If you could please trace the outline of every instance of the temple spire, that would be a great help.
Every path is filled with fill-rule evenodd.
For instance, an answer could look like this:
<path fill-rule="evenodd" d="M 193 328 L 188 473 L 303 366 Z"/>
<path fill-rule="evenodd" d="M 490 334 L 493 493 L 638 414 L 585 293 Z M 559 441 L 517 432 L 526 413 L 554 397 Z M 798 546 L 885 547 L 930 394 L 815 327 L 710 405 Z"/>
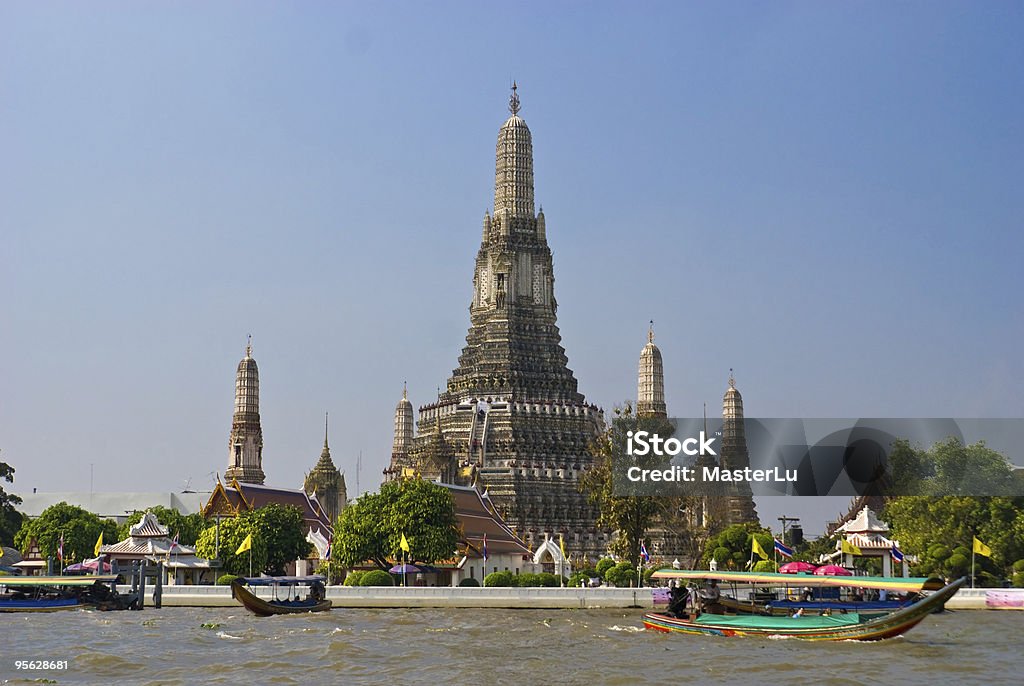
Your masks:
<path fill-rule="evenodd" d="M 325 450 L 328 449 L 328 421 L 329 413 L 325 411 L 325 431 L 324 446 Z"/>
<path fill-rule="evenodd" d="M 534 219 L 534 184 L 532 142 L 531 132 L 524 121 L 518 115 L 520 107 L 517 85 L 513 83 L 513 91 L 509 103 L 510 116 L 500 128 L 496 149 L 496 162 L 494 220 L 499 221 L 503 233 L 511 232 L 513 219 L 528 222 L 523 226 L 532 226 Z"/>
<path fill-rule="evenodd" d="M 251 334 L 247 343 L 245 356 L 238 364 L 236 375 L 236 389 L 233 420 L 229 440 L 229 466 L 225 473 L 225 478 L 253 484 L 263 484 L 265 476 L 262 467 L 262 452 L 263 442 L 259 411 L 259 382 L 258 367 L 251 355 Z"/>
<path fill-rule="evenodd" d="M 514 80 L 511 88 L 512 92 L 509 101 L 509 110 L 513 116 L 517 115 L 520 109 L 520 101 L 517 92 L 517 84 Z"/>
<path fill-rule="evenodd" d="M 667 417 L 667 408 L 665 400 L 663 362 L 660 350 L 654 343 L 653 320 L 651 320 L 648 335 L 648 342 L 641 351 L 639 363 L 638 377 L 637 416 L 648 416 Z"/>

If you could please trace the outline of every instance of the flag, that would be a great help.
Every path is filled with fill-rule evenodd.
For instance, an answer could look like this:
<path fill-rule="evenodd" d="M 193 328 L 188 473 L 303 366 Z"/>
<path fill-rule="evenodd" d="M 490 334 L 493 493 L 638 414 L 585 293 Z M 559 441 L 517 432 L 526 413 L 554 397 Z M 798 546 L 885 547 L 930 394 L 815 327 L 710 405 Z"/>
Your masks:
<path fill-rule="evenodd" d="M 101 531 L 96 543 L 94 550 L 94 557 L 99 557 L 100 550 L 103 545 L 103 532 Z"/>
<path fill-rule="evenodd" d="M 757 537 L 752 537 L 752 554 L 756 554 L 760 556 L 762 560 L 767 560 L 768 556 L 756 538 Z"/>
<path fill-rule="evenodd" d="M 561 533 L 559 536 L 560 542 L 559 546 L 563 559 L 567 559 L 566 549 L 565 548 L 563 535 Z"/>
<path fill-rule="evenodd" d="M 903 552 L 899 550 L 895 543 L 891 546 L 891 556 L 894 561 L 901 564 L 904 560 L 904 556 Z"/>
<path fill-rule="evenodd" d="M 324 555 L 324 560 L 326 561 L 330 561 L 331 557 L 332 545 L 332 543 L 329 539 L 328 544 L 326 551 Z"/>
<path fill-rule="evenodd" d="M 411 548 L 407 539 L 403 531 L 401 536 L 400 545 L 401 550 L 407 553 L 411 552 Z"/>
<path fill-rule="evenodd" d="M 777 539 L 773 539 L 774 541 L 774 547 L 775 551 L 781 555 L 786 558 L 792 558 L 794 555 L 794 549 L 785 545 Z"/>
<path fill-rule="evenodd" d="M 488 558 L 487 544 L 487 540 L 486 533 L 483 534 L 482 553 L 483 559 L 485 562 Z"/>
<path fill-rule="evenodd" d="M 58 557 L 63 564 L 64 558 L 64 536 L 63 531 L 60 536 L 58 547 Z"/>
<path fill-rule="evenodd" d="M 176 533 L 169 549 L 169 552 L 173 551 L 175 548 L 179 547 L 179 533 L 176 532 Z"/>
<path fill-rule="evenodd" d="M 841 539 L 841 553 L 848 553 L 853 555 L 862 556 L 863 554 L 860 548 L 845 539 Z"/>
<path fill-rule="evenodd" d="M 991 557 L 992 553 L 990 548 L 975 537 L 973 539 L 973 553 L 987 557 Z"/>
<path fill-rule="evenodd" d="M 640 546 L 640 555 L 641 559 L 645 564 L 650 562 L 650 556 L 647 550 L 643 541 L 641 541 Z"/>
<path fill-rule="evenodd" d="M 234 555 L 238 555 L 246 551 L 251 551 L 252 543 L 252 536 L 250 532 L 236 550 Z"/>

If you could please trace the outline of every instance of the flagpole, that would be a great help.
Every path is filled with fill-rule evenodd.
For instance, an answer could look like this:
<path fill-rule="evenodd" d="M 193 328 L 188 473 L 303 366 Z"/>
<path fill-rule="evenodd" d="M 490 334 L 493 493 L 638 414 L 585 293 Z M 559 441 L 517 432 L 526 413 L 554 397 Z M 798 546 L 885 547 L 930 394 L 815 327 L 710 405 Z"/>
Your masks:
<path fill-rule="evenodd" d="M 974 589 L 975 587 L 975 546 L 972 538 L 972 555 L 971 578 L 971 588 Z"/>

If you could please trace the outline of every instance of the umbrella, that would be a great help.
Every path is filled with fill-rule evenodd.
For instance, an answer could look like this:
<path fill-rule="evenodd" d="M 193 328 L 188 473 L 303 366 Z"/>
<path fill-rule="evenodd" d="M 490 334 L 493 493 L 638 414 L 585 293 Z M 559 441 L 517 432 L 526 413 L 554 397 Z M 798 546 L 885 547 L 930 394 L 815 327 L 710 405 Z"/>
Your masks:
<path fill-rule="evenodd" d="M 814 572 L 815 575 L 844 576 L 853 576 L 852 572 L 840 566 L 830 564 L 817 568 Z"/>
<path fill-rule="evenodd" d="M 793 561 L 783 565 L 779 568 L 779 572 L 784 573 L 789 573 L 791 574 L 805 572 L 815 572 L 816 566 L 807 562 L 801 561 Z"/>
<path fill-rule="evenodd" d="M 420 568 L 410 564 L 402 563 L 404 564 L 397 565 L 393 567 L 389 570 L 390 573 L 397 574 L 418 573 L 422 571 Z"/>

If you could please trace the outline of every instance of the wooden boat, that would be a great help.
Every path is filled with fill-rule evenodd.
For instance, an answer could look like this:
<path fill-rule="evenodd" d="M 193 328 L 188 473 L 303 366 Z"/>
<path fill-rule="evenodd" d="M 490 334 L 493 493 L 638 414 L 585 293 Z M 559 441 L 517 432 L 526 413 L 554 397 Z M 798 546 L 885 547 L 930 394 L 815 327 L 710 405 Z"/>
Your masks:
<path fill-rule="evenodd" d="M 727 613 L 789 616 L 798 610 L 817 615 L 826 612 L 855 612 L 865 615 L 885 614 L 913 604 L 921 597 L 922 592 L 939 590 L 945 585 L 942 580 L 932 577 L 904 577 L 822 576 L 806 574 L 787 574 L 764 572 L 711 572 L 707 570 L 682 570 L 666 569 L 654 573 L 653 578 L 683 581 L 704 581 L 714 579 L 732 587 L 732 596 L 724 595 L 719 599 L 720 610 Z M 886 591 L 889 595 L 888 600 L 860 600 L 849 592 L 845 599 L 840 597 L 840 589 L 856 589 Z M 748 599 L 740 599 L 736 587 L 740 583 L 762 589 L 761 592 L 751 592 Z M 804 600 L 801 590 L 807 588 L 815 589 L 814 599 Z"/>
<path fill-rule="evenodd" d="M 940 604 L 945 603 L 967 580 L 962 578 L 911 605 L 887 614 L 868 619 L 857 613 L 788 617 L 745 615 L 724 615 L 705 613 L 692 618 L 683 619 L 656 613 L 645 614 L 643 620 L 646 628 L 657 631 L 725 636 L 763 636 L 797 638 L 805 640 L 826 641 L 848 640 L 871 641 L 900 636 L 918 624 Z"/>
<path fill-rule="evenodd" d="M 0 584 L 6 591 L 0 595 L 0 612 L 49 612 L 90 607 L 100 609 L 126 609 L 128 603 L 120 603 L 121 597 L 109 587 L 117 581 L 118 577 L 110 575 L 102 576 L 8 576 L 0 577 Z"/>
<path fill-rule="evenodd" d="M 325 576 L 307 576 L 305 577 L 258 577 L 237 579 L 231 583 L 232 597 L 239 601 L 244 607 L 258 616 L 265 616 L 326 611 L 332 609 L 332 602 L 324 597 L 325 591 L 324 586 Z M 274 598 L 270 600 L 261 598 L 247 589 L 243 584 L 251 586 L 269 586 L 273 588 Z M 297 591 L 299 586 L 309 586 L 309 594 L 304 598 L 299 599 Z M 277 595 L 282 587 L 285 591 L 285 599 L 279 599 Z M 288 599 L 292 588 L 296 588 L 296 599 Z"/>

